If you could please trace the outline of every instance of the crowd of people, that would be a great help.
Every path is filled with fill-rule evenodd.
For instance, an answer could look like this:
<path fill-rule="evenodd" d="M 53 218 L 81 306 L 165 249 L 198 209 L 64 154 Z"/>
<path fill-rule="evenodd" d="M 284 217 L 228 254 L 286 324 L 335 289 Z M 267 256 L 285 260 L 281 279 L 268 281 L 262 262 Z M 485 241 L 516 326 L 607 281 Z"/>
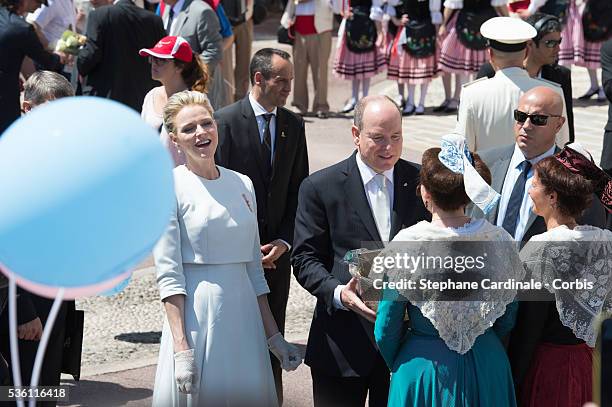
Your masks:
<path fill-rule="evenodd" d="M 143 120 L 155 129 L 173 159 L 176 206 L 153 254 L 165 316 L 153 396 L 154 406 L 274 406 L 283 404 L 282 370 L 293 371 L 303 362 L 301 352 L 283 338 L 291 274 L 317 299 L 304 359 L 310 368 L 314 406 L 413 406 L 579 406 L 594 399 L 591 373 L 600 316 L 612 311 L 609 254 L 612 249 L 612 103 L 605 131 L 601 168 L 575 139 L 570 70 L 555 61 L 603 70 L 601 87 L 594 72 L 585 98 L 596 96 L 612 102 L 612 39 L 597 41 L 597 0 L 579 6 L 576 1 L 438 0 L 393 2 L 308 0 L 288 3 L 281 22 L 294 33 L 293 58 L 285 51 L 267 47 L 251 54 L 253 32 L 252 1 L 163 0 L 152 13 L 128 0 L 92 2 L 94 9 L 86 16 L 65 0 L 0 0 L 0 77 L 5 85 L 0 94 L 0 132 L 40 104 L 77 93 L 113 99 L 140 112 Z M 385 289 L 376 308 L 365 302 L 358 277 L 351 275 L 344 256 L 369 241 L 380 250 L 400 242 L 451 242 L 460 240 L 493 242 L 505 248 L 486 272 L 550 282 L 551 278 L 591 280 L 597 287 L 591 291 L 543 290 L 546 301 L 520 301 L 514 295 L 468 301 L 398 300 L 397 292 Z M 333 74 L 351 81 L 352 95 L 341 111 L 354 113 L 351 135 L 356 151 L 340 162 L 310 175 L 304 117 L 310 110 L 320 118 L 328 118 L 327 85 L 334 11 L 342 17 L 333 63 Z M 402 115 L 422 114 L 429 82 L 441 74 L 446 98 L 436 111 L 458 112 L 457 128 L 423 153 L 420 165 L 402 159 Z M 19 288 L 18 327 L 22 381 L 27 383 L 50 302 Z M 74 303 L 64 302 L 43 367 L 42 385 L 58 385 L 64 339 L 74 328 Z M 88 37 L 75 57 L 49 47 L 63 32 L 66 17 Z M 398 84 L 398 98 L 368 94 L 371 77 L 385 70 Z M 10 362 L 7 312 L 0 309 L 0 354 Z M 315 93 L 311 110 L 306 80 L 310 64 Z M 295 83 L 292 111 L 284 107 Z M 23 57 L 32 58 L 36 72 L 30 73 Z M 27 78 L 21 103 L 20 74 Z M 586 36 L 585 15 L 594 22 Z M 420 85 L 419 103 L 415 102 L 416 85 Z M 469 74 L 482 77 L 466 84 Z"/>

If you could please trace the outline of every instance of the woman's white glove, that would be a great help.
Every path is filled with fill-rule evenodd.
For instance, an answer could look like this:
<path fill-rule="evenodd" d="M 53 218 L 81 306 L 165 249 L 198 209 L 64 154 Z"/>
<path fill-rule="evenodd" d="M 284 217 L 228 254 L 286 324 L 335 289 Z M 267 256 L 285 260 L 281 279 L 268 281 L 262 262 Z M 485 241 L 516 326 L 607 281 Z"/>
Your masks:
<path fill-rule="evenodd" d="M 274 335 L 267 340 L 269 349 L 277 358 L 281 363 L 282 370 L 290 371 L 295 370 L 302 362 L 302 357 L 299 349 L 295 346 L 287 342 L 280 332 Z"/>
<path fill-rule="evenodd" d="M 174 367 L 175 379 L 179 392 L 191 394 L 198 392 L 198 376 L 196 368 L 194 349 L 190 349 L 187 350 L 174 353 Z"/>

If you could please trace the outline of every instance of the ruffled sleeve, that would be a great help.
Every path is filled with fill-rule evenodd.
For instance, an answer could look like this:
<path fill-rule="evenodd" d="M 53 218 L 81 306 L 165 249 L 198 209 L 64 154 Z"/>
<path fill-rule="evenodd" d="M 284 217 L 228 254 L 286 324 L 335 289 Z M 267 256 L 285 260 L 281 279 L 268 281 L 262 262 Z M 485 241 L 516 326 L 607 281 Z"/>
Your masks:
<path fill-rule="evenodd" d="M 444 6 L 445 8 L 454 9 L 462 9 L 463 7 L 463 0 L 445 0 L 444 2 Z"/>
<path fill-rule="evenodd" d="M 429 0 L 429 8 L 432 22 L 434 25 L 438 25 L 442 23 L 443 20 L 442 15 L 440 11 L 441 7 L 441 0 Z"/>
<path fill-rule="evenodd" d="M 384 13 L 383 7 L 385 3 L 381 0 L 372 0 L 372 5 L 370 9 L 370 19 L 374 21 L 382 21 Z"/>

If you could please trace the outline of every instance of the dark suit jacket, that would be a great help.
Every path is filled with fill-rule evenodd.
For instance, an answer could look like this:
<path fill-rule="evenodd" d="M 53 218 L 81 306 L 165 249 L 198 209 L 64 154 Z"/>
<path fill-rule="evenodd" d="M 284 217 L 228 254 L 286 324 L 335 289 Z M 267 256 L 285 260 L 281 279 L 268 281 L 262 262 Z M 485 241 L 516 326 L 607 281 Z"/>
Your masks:
<path fill-rule="evenodd" d="M 98 8 L 89 13 L 87 28 L 87 42 L 79 52 L 77 63 L 79 74 L 86 76 L 87 85 L 92 87 L 91 95 L 113 99 L 127 105 L 140 112 L 145 95 L 149 90 L 159 84 L 151 79 L 151 68 L 147 58 L 139 56 L 138 51 L 143 48 L 151 48 L 166 34 L 160 17 L 135 5 L 131 0 L 120 0 L 117 4 Z"/>
<path fill-rule="evenodd" d="M 305 360 L 308 365 L 321 371 L 327 375 L 339 377 L 359 377 L 368 375 L 379 355 L 373 339 L 373 325 L 353 312 L 336 309 L 333 303 L 335 288 L 340 284 L 347 284 L 351 277 L 347 267 L 342 261 L 347 251 L 363 247 L 362 242 L 377 242 L 380 248 L 380 238 L 365 191 L 354 153 L 348 159 L 313 174 L 304 181 L 300 189 L 292 262 L 294 274 L 301 285 L 318 298 L 310 330 Z M 391 225 L 391 235 L 395 236 L 399 230 L 428 217 L 420 198 L 416 196 L 419 169 L 416 165 L 400 159 L 394 168 L 394 198 Z"/>
<path fill-rule="evenodd" d="M 256 195 L 258 220 L 261 243 L 265 244 L 275 239 L 282 239 L 293 246 L 294 223 L 298 200 L 297 196 L 300 185 L 309 172 L 304 122 L 301 118 L 281 106 L 277 110 L 275 144 L 272 176 L 268 187 L 263 175 L 263 162 L 259 132 L 255 116 L 247 95 L 242 100 L 217 111 L 214 115 L 218 125 L 219 141 L 216 154 L 216 162 L 220 165 L 246 175 L 253 181 Z"/>
<path fill-rule="evenodd" d="M 0 7 L 0 135 L 14 121 L 20 117 L 20 101 L 19 74 L 24 57 L 27 56 L 31 58 L 45 69 L 56 70 L 61 68 L 59 57 L 46 51 L 41 44 L 32 26 L 26 22 L 23 18 L 4 7 Z"/>
<path fill-rule="evenodd" d="M 504 182 L 514 150 L 514 144 L 511 145 L 487 150 L 478 153 L 490 169 L 492 178 L 492 186 L 497 192 L 501 194 Z M 596 196 L 593 196 L 593 202 L 578 221 L 579 224 L 585 224 L 605 228 L 606 216 L 606 210 Z M 531 213 L 526 226 L 526 231 L 523 237 L 521 246 L 535 235 L 543 233 L 547 230 L 543 217 Z M 497 206 L 486 218 L 491 224 L 496 224 L 498 208 Z M 473 216 L 479 217 L 483 216 L 481 212 L 474 208 Z"/>
<path fill-rule="evenodd" d="M 574 124 L 572 89 L 571 74 L 571 70 L 566 67 L 558 65 L 545 65 L 542 67 L 541 74 L 542 78 L 559 84 L 563 90 L 567 113 L 568 117 L 567 118 L 569 130 L 570 142 L 575 141 Z M 480 69 L 477 75 L 477 78 L 485 77 L 492 78 L 495 74 L 495 70 L 489 62 L 485 62 Z"/>

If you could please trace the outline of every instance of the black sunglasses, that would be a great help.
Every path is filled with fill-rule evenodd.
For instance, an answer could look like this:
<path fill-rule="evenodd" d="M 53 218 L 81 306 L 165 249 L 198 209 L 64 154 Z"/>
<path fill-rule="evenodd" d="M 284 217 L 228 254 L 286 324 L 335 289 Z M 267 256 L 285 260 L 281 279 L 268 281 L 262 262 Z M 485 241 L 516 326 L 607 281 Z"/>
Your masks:
<path fill-rule="evenodd" d="M 529 118 L 532 124 L 536 126 L 543 126 L 547 125 L 548 119 L 550 117 L 563 117 L 559 115 L 530 114 L 526 113 L 516 109 L 514 112 L 514 119 L 519 123 L 524 123 Z"/>
<path fill-rule="evenodd" d="M 560 45 L 560 44 L 562 41 L 562 39 L 556 40 L 551 40 L 553 39 L 549 40 L 543 41 L 545 47 L 548 48 L 553 48 L 556 46 Z"/>

